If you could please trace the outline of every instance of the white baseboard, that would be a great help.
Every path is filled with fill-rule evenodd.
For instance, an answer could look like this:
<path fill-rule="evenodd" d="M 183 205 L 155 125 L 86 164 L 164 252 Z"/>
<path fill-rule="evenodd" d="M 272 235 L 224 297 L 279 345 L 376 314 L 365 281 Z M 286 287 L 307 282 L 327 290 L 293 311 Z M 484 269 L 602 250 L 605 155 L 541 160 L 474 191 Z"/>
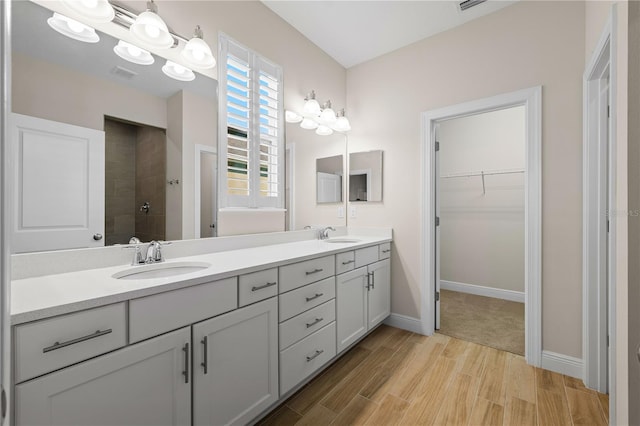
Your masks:
<path fill-rule="evenodd" d="M 573 357 L 548 351 L 542 351 L 541 366 L 542 368 L 569 376 L 583 380 L 583 360 L 578 358 Z"/>
<path fill-rule="evenodd" d="M 389 317 L 384 321 L 384 324 L 416 333 L 419 334 L 426 334 L 423 330 L 421 321 L 415 318 L 399 314 L 391 313 Z"/>
<path fill-rule="evenodd" d="M 516 291 L 500 289 L 476 285 L 456 282 L 450 281 L 440 280 L 441 289 L 454 291 L 501 299 L 523 303 L 525 302 L 525 293 Z"/>

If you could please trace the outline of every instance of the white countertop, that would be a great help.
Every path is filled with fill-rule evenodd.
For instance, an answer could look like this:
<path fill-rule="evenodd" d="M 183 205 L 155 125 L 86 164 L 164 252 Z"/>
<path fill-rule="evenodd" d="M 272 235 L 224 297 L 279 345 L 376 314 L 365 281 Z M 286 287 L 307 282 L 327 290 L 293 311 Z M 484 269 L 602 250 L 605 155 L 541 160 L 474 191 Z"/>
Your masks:
<path fill-rule="evenodd" d="M 14 280 L 11 286 L 11 321 L 13 325 L 132 299 L 221 279 L 228 277 L 305 260 L 323 255 L 328 255 L 390 241 L 390 237 L 349 235 L 341 237 L 360 240 L 355 243 L 330 243 L 318 240 L 309 240 L 233 250 L 171 259 L 167 259 L 165 263 L 178 262 L 205 262 L 212 265 L 208 268 L 195 272 L 170 277 L 146 279 L 115 279 L 111 275 L 136 266 L 124 265 Z"/>

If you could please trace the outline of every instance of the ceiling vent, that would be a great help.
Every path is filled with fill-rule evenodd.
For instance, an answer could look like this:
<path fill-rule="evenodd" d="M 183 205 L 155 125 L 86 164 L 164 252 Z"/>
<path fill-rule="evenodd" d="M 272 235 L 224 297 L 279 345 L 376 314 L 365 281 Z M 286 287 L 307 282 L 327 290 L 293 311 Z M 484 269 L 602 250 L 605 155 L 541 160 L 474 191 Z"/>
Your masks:
<path fill-rule="evenodd" d="M 115 66 L 111 71 L 111 73 L 118 76 L 129 80 L 133 78 L 139 74 L 135 72 L 123 67 L 119 66 Z"/>
<path fill-rule="evenodd" d="M 465 11 L 486 1 L 487 0 L 466 0 L 461 2 L 460 1 L 459 6 L 461 11 Z"/>

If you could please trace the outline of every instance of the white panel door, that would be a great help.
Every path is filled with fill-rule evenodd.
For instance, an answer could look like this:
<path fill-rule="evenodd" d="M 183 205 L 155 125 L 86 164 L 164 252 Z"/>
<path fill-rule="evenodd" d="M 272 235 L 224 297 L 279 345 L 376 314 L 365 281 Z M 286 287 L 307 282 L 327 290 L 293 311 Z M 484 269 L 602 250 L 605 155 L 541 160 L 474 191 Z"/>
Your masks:
<path fill-rule="evenodd" d="M 434 193 L 435 215 L 435 245 L 434 249 L 435 257 L 434 261 L 435 299 L 435 329 L 440 330 L 440 314 L 441 310 L 440 297 L 441 284 L 440 279 L 440 272 L 441 264 L 440 242 L 441 240 L 440 229 L 440 159 L 439 124 L 436 124 L 434 129 L 436 144 L 434 158 Z"/>
<path fill-rule="evenodd" d="M 364 267 L 336 276 L 337 328 L 337 353 L 341 352 L 355 342 L 367 332 L 368 316 L 367 310 L 368 296 L 368 281 L 367 268 Z"/>
<path fill-rule="evenodd" d="M 266 300 L 202 322 L 193 326 L 194 349 L 194 376 L 193 399 L 194 425 L 209 425 L 246 424 L 279 399 L 278 388 L 278 310 L 277 297 Z"/>
<path fill-rule="evenodd" d="M 104 132 L 18 114 L 11 114 L 10 126 L 14 164 L 14 191 L 13 198 L 14 212 L 12 246 L 13 252 L 23 252 L 104 246 L 104 151 Z"/>
<path fill-rule="evenodd" d="M 368 294 L 368 329 L 371 329 L 381 322 L 390 315 L 390 260 L 386 259 L 370 265 L 367 268 L 371 275 Z"/>
<path fill-rule="evenodd" d="M 342 185 L 341 176 L 333 174 L 321 172 L 317 172 L 317 203 L 328 203 L 339 202 L 342 200 L 341 193 Z"/>
<path fill-rule="evenodd" d="M 151 339 L 24 383 L 15 386 L 15 425 L 44 425 L 87 426 L 96 425 L 129 426 L 191 425 L 190 341 L 190 327 L 185 328 Z"/>

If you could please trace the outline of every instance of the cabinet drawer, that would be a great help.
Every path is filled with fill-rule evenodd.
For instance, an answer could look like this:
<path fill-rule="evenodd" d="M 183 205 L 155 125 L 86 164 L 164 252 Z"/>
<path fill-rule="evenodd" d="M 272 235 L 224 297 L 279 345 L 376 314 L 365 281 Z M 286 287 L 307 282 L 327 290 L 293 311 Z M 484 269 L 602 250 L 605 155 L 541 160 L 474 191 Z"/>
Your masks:
<path fill-rule="evenodd" d="M 379 248 L 379 258 L 380 260 L 389 258 L 390 256 L 391 248 L 390 243 L 383 243 L 378 246 Z"/>
<path fill-rule="evenodd" d="M 336 274 L 340 274 L 354 269 L 355 259 L 355 255 L 354 251 L 347 251 L 349 252 L 340 253 L 336 254 Z"/>
<path fill-rule="evenodd" d="M 379 251 L 378 246 L 370 246 L 372 247 L 367 247 L 360 249 L 355 250 L 355 269 L 375 262 L 379 260 L 378 255 Z"/>
<path fill-rule="evenodd" d="M 239 306 L 243 306 L 251 304 L 270 297 L 276 296 L 278 293 L 278 272 L 276 267 L 272 269 L 266 270 L 239 276 Z"/>
<path fill-rule="evenodd" d="M 279 296 L 279 318 L 281 322 L 321 304 L 335 297 L 335 277 L 331 277 L 319 282 L 314 283 Z"/>
<path fill-rule="evenodd" d="M 335 306 L 335 298 L 325 303 L 309 310 L 280 324 L 279 328 L 280 350 L 285 349 L 294 343 L 334 321 L 336 313 Z"/>
<path fill-rule="evenodd" d="M 15 346 L 15 382 L 17 383 L 110 351 L 126 345 L 126 311 L 125 302 L 17 326 L 14 330 Z"/>
<path fill-rule="evenodd" d="M 237 277 L 203 284 L 132 300 L 129 303 L 129 317 L 130 343 L 138 341 L 206 319 L 237 308 Z"/>
<path fill-rule="evenodd" d="M 280 353 L 280 395 L 283 395 L 334 357 L 336 353 L 336 332 L 335 321 L 285 350 Z"/>
<path fill-rule="evenodd" d="M 280 267 L 279 274 L 279 287 L 281 293 L 289 291 L 313 282 L 326 278 L 335 274 L 335 270 L 334 255 L 319 258 Z"/>

